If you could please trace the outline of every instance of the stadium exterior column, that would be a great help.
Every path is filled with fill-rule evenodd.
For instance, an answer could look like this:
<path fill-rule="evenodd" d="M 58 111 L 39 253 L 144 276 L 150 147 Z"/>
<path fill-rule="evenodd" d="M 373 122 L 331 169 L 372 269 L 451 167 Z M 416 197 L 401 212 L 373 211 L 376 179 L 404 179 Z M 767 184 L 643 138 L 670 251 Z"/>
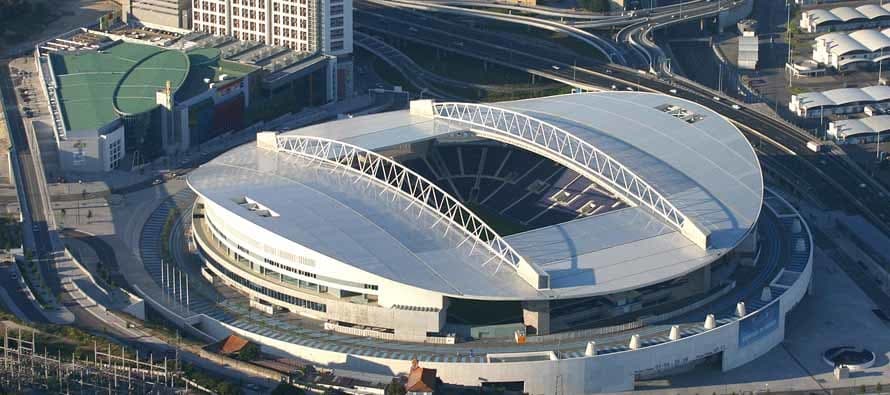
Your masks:
<path fill-rule="evenodd" d="M 534 328 L 535 333 L 538 335 L 545 335 L 550 333 L 550 302 L 545 300 L 541 301 L 528 301 L 522 302 L 523 314 L 523 322 L 526 327 Z"/>
<path fill-rule="evenodd" d="M 758 239 L 756 226 L 752 231 L 736 248 L 734 252 L 736 256 L 740 259 L 739 263 L 743 265 L 750 266 L 756 265 L 754 259 L 756 255 Z"/>

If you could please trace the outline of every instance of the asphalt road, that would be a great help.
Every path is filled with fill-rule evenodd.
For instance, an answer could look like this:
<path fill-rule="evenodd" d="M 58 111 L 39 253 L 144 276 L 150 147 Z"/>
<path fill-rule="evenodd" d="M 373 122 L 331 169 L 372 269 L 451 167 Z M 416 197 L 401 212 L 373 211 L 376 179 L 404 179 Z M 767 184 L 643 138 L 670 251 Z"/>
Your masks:
<path fill-rule="evenodd" d="M 48 244 L 48 237 L 46 237 L 46 225 L 43 205 L 33 196 L 39 196 L 39 191 L 36 182 L 37 175 L 30 150 L 30 146 L 26 136 L 24 121 L 19 110 L 19 99 L 15 92 L 15 88 L 8 64 L 1 64 L 0 69 L 0 87 L 3 97 L 10 135 L 15 153 L 19 160 L 20 170 L 25 180 L 25 193 L 28 198 L 28 204 L 31 214 L 30 219 L 41 229 L 34 232 L 35 236 L 44 236 L 36 239 L 38 250 L 44 250 Z"/>
<path fill-rule="evenodd" d="M 0 268 L 0 286 L 9 296 L 11 300 L 24 315 L 27 320 L 34 322 L 46 322 L 43 314 L 33 304 L 28 298 L 25 290 L 20 285 L 18 281 L 11 278 L 11 273 L 10 266 L 4 266 Z"/>
<path fill-rule="evenodd" d="M 50 287 L 56 292 L 60 289 L 55 271 L 48 269 L 47 265 L 41 264 L 52 256 L 53 250 L 47 225 L 47 214 L 41 199 L 41 194 L 38 184 L 39 178 L 44 176 L 38 173 L 26 133 L 25 124 L 26 120 L 21 117 L 20 102 L 8 63 L 1 63 L 0 68 L 0 89 L 2 93 L 6 116 L 13 148 L 12 154 L 17 156 L 19 169 L 16 171 L 24 181 L 18 188 L 24 187 L 22 191 L 26 199 L 23 205 L 27 205 L 30 216 L 31 229 L 24 230 L 32 233 L 34 242 L 34 256 L 41 260 L 40 268 L 44 278 Z"/>

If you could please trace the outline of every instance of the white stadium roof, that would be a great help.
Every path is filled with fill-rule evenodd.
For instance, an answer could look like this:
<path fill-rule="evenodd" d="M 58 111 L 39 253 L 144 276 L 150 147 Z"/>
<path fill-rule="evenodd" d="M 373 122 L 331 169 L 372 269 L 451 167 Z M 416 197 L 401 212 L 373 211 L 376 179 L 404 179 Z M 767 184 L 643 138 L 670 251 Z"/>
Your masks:
<path fill-rule="evenodd" d="M 675 97 L 634 92 L 607 92 L 542 98 L 492 104 L 555 125 L 602 150 L 644 179 L 711 237 L 705 250 L 650 210 L 638 205 L 512 235 L 503 238 L 525 259 L 551 276 L 550 289 L 537 289 L 521 279 L 513 269 L 482 265 L 490 258 L 478 248 L 468 257 L 469 243 L 460 244 L 459 233 L 429 228 L 437 217 L 421 211 L 405 216 L 408 200 L 384 194 L 382 185 L 357 180 L 355 175 L 281 151 L 275 152 L 249 144 L 235 148 L 190 173 L 189 184 L 199 195 L 239 217 L 288 240 L 372 274 L 415 287 L 460 297 L 487 299 L 541 299 L 599 295 L 635 289 L 687 274 L 717 259 L 738 244 L 753 229 L 762 207 L 763 181 L 759 163 L 748 141 L 724 118 L 706 108 Z M 459 131 L 445 120 L 415 115 L 406 110 L 335 121 L 286 132 L 283 136 L 318 136 L 376 151 Z M 245 195 L 278 213 L 278 217 L 262 217 L 240 207 L 234 199 Z M 664 110 L 666 104 L 697 115 L 691 123 Z"/>
<path fill-rule="evenodd" d="M 812 109 L 820 107 L 839 106 L 855 103 L 875 103 L 890 100 L 890 86 L 877 85 L 861 88 L 842 88 L 819 92 L 808 92 L 795 95 L 797 101 L 802 108 Z"/>

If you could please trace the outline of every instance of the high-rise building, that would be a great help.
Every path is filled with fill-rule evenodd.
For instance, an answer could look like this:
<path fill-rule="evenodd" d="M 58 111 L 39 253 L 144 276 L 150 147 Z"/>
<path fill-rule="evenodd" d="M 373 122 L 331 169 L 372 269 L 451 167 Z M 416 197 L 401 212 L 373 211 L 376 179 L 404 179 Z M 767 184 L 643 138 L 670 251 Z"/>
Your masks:
<path fill-rule="evenodd" d="M 240 40 L 261 42 L 267 45 L 287 47 L 300 52 L 319 53 L 337 56 L 337 97 L 343 98 L 350 95 L 352 90 L 352 54 L 353 46 L 352 23 L 352 0 L 193 0 L 192 9 L 192 29 L 216 35 L 228 35 Z"/>
<path fill-rule="evenodd" d="M 240 40 L 261 42 L 270 45 L 288 47 L 301 52 L 319 52 L 337 56 L 350 55 L 352 51 L 352 0 L 193 0 L 192 12 L 193 30 L 222 35 L 228 35 Z"/>

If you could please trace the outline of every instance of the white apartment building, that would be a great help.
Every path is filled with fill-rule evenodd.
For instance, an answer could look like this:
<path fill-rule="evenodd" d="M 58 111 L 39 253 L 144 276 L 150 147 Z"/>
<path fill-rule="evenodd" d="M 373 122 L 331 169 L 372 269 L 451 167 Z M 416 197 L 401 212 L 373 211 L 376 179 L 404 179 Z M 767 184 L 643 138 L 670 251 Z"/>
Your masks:
<path fill-rule="evenodd" d="M 219 35 L 228 35 L 240 40 L 261 42 L 268 45 L 287 47 L 302 52 L 319 52 L 340 57 L 352 55 L 352 0 L 193 0 L 192 13 L 193 30 Z"/>

